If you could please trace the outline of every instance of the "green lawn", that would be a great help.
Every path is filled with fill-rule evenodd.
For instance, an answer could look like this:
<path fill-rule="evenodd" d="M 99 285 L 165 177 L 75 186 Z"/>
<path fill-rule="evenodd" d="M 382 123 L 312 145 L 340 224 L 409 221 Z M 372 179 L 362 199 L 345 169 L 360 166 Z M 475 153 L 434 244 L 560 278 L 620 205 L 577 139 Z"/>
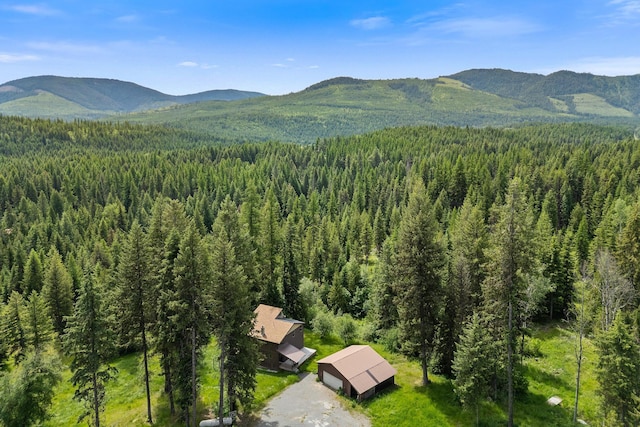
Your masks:
<path fill-rule="evenodd" d="M 361 404 L 341 397 L 345 406 L 363 413 L 371 419 L 373 426 L 460 426 L 475 425 L 475 414 L 462 409 L 457 402 L 450 381 L 440 376 L 430 375 L 432 382 L 427 388 L 420 385 L 421 373 L 418 363 L 387 351 L 380 345 L 371 345 L 397 369 L 396 386 Z M 529 393 L 518 400 L 515 407 L 515 421 L 518 426 L 571 426 L 575 377 L 574 337 L 564 328 L 555 326 L 538 329 L 533 336 L 541 340 L 540 357 L 525 359 L 526 372 L 529 382 Z M 108 384 L 106 408 L 100 419 L 105 426 L 146 426 L 146 406 L 141 355 L 133 354 L 114 359 L 113 364 L 118 370 L 116 378 Z M 79 403 L 72 399 L 74 390 L 69 380 L 71 374 L 67 369 L 59 386 L 45 426 L 75 426 L 83 408 Z M 597 356 L 591 343 L 586 339 L 580 402 L 580 417 L 592 424 L 598 423 L 598 404 L 594 371 Z M 216 411 L 218 394 L 218 376 L 215 362 L 217 347 L 213 341 L 204 351 L 199 370 L 201 377 L 199 416 L 203 417 L 210 411 Z M 252 419 L 256 420 L 256 415 L 268 400 L 298 379 L 295 374 L 259 371 Z M 163 383 L 158 358 L 153 356 L 150 363 L 154 425 L 161 427 L 182 425 L 181 421 L 170 417 L 166 398 L 162 392 Z M 302 367 L 302 371 L 317 372 L 317 360 L 343 348 L 344 344 L 335 337 L 321 339 L 311 331 L 305 331 L 306 346 L 317 349 L 317 355 Z M 506 421 L 505 404 L 488 402 L 480 407 L 481 426 L 503 425 Z M 561 397 L 564 402 L 558 407 L 549 407 L 545 400 L 554 395 Z"/>

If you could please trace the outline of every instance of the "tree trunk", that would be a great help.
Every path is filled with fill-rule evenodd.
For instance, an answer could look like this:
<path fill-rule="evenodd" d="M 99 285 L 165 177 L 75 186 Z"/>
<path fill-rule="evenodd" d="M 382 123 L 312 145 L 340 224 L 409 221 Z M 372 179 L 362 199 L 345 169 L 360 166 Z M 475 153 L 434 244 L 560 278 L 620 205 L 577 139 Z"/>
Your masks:
<path fill-rule="evenodd" d="M 220 348 L 221 354 L 220 352 L 219 366 L 220 370 L 219 391 L 219 406 L 218 411 L 219 425 L 223 427 L 224 411 L 224 374 L 225 352 L 224 343 L 220 342 Z"/>
<path fill-rule="evenodd" d="M 141 327 L 141 331 L 143 350 L 143 354 L 145 374 L 145 380 L 148 418 L 147 421 L 151 424 L 153 424 L 151 405 L 150 390 L 149 380 L 148 357 L 148 351 L 147 344 L 145 326 L 143 321 Z"/>
<path fill-rule="evenodd" d="M 196 338 L 195 327 L 192 326 L 191 331 L 191 341 L 192 349 L 191 347 L 192 356 L 191 360 L 192 364 L 192 401 L 193 423 L 194 427 L 196 426 L 197 408 L 197 394 L 196 371 Z"/>
<path fill-rule="evenodd" d="M 422 371 L 422 385 L 426 387 L 429 383 L 428 371 L 427 356 L 424 342 L 421 347 L 420 355 Z"/>
<path fill-rule="evenodd" d="M 581 368 L 583 348 L 582 343 L 582 332 L 581 330 L 579 340 L 579 348 L 577 356 L 577 367 L 576 382 L 575 399 L 573 415 L 573 424 L 577 423 L 578 405 L 579 398 L 580 382 Z"/>
<path fill-rule="evenodd" d="M 163 368 L 165 380 L 164 389 L 168 396 L 170 408 L 170 413 L 173 417 L 175 414 L 175 405 L 173 393 L 172 373 L 171 368 L 171 361 L 169 353 L 166 349 L 163 353 Z"/>
<path fill-rule="evenodd" d="M 100 427 L 99 412 L 99 402 L 98 389 L 97 374 L 95 371 L 92 375 L 93 391 L 93 395 L 94 423 L 95 427 Z"/>
<path fill-rule="evenodd" d="M 507 348 L 508 363 L 507 370 L 508 392 L 508 427 L 513 427 L 513 403 L 514 399 L 513 382 L 513 347 L 512 339 L 513 317 L 513 311 L 511 297 L 510 297 L 508 305 L 508 325 Z"/>

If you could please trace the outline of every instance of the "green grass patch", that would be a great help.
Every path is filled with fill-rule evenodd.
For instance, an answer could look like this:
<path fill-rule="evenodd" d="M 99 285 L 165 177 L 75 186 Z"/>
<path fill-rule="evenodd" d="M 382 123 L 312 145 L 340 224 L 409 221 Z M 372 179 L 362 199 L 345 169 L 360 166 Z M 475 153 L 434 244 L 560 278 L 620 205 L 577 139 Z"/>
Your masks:
<path fill-rule="evenodd" d="M 466 426 L 475 424 L 475 412 L 462 409 L 457 400 L 450 380 L 430 373 L 431 384 L 425 387 L 421 385 L 421 370 L 419 364 L 398 354 L 388 352 L 382 345 L 369 344 L 397 369 L 396 384 L 372 399 L 359 403 L 344 397 L 340 397 L 345 407 L 365 414 L 371 421 L 373 426 Z M 541 341 L 539 357 L 525 358 L 525 373 L 529 381 L 529 393 L 517 399 L 515 407 L 515 421 L 518 426 L 570 426 L 573 408 L 576 366 L 574 352 L 575 336 L 562 326 L 554 325 L 536 330 L 533 336 Z M 141 354 L 131 354 L 115 359 L 112 363 L 118 370 L 117 377 L 107 385 L 107 403 L 101 419 L 104 426 L 146 426 L 146 403 Z M 199 364 L 200 386 L 199 417 L 203 418 L 209 413 L 217 410 L 219 376 L 217 370 L 217 346 L 213 340 L 204 350 Z M 595 378 L 596 350 L 589 340 L 585 339 L 579 417 L 593 425 L 599 422 L 597 384 Z M 80 403 L 73 400 L 74 389 L 70 382 L 71 373 L 65 369 L 50 411 L 51 417 L 44 426 L 74 426 L 83 409 Z M 253 420 L 271 398 L 298 380 L 298 376 L 291 373 L 273 373 L 259 370 L 254 403 L 250 409 L 253 413 Z M 167 399 L 163 392 L 163 380 L 158 359 L 155 355 L 150 361 L 153 417 L 155 426 L 164 427 L 181 425 L 182 420 L 170 417 Z M 344 348 L 344 343 L 334 336 L 323 339 L 308 329 L 305 333 L 305 345 L 317 350 L 316 356 L 302 366 L 302 371 L 316 373 L 318 360 Z M 489 426 L 506 424 L 505 402 L 484 402 L 479 409 L 480 425 Z M 564 399 L 559 407 L 548 406 L 545 401 L 553 395 Z"/>

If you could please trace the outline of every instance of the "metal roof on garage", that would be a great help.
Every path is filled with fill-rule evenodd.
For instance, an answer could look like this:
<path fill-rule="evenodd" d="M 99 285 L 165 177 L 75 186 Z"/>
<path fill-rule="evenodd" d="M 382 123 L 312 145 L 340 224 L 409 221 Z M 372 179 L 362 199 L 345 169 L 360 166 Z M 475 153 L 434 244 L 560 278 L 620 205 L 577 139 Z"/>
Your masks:
<path fill-rule="evenodd" d="M 343 377 L 347 379 L 354 389 L 361 394 L 394 376 L 398 372 L 390 364 L 369 346 L 365 345 L 353 345 L 318 361 L 318 365 L 325 364 L 331 364 Z"/>

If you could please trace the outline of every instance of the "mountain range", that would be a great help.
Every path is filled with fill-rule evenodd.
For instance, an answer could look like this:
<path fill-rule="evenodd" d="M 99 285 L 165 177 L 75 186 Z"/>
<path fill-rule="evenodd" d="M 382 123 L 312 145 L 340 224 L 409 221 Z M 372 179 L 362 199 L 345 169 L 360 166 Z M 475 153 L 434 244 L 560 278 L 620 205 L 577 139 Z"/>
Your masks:
<path fill-rule="evenodd" d="M 497 69 L 472 69 L 448 76 L 431 79 L 362 80 L 348 77 L 340 77 L 320 82 L 302 91 L 282 96 L 266 96 L 260 93 L 231 90 L 206 92 L 183 96 L 171 96 L 132 83 L 115 80 L 68 78 L 50 76 L 21 79 L 0 86 L 0 114 L 70 119 L 77 118 L 104 118 L 136 122 L 161 124 L 215 134 L 221 137 L 246 140 L 275 140 L 308 143 L 327 136 L 359 134 L 383 128 L 407 125 L 510 126 L 522 123 L 582 121 L 623 124 L 634 128 L 640 124 L 640 75 L 611 77 L 565 71 L 544 75 Z"/>
<path fill-rule="evenodd" d="M 76 78 L 53 76 L 38 76 L 25 78 L 8 82 L 0 86 L 0 113 L 7 115 L 19 115 L 35 117 L 70 119 L 81 118 L 99 118 L 117 114 L 156 109 L 174 105 L 186 104 L 205 101 L 229 101 L 264 96 L 262 93 L 233 90 L 213 90 L 194 94 L 179 96 L 170 95 L 129 82 L 110 79 L 88 78 Z"/>

